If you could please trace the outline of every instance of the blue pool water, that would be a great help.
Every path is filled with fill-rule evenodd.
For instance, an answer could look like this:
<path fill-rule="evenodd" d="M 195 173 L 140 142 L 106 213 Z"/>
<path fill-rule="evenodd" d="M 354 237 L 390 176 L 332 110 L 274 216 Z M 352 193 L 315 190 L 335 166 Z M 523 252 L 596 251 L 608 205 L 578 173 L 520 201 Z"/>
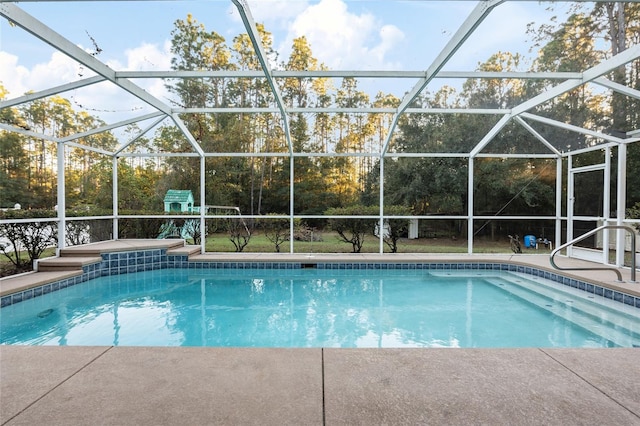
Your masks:
<path fill-rule="evenodd" d="M 292 270 L 208 270 L 166 269 L 100 278 L 1 308 L 0 343 L 38 345 L 190 346 L 265 347 L 624 347 L 640 346 L 640 310 L 537 277 L 505 271 L 335 270 L 296 269 Z"/>

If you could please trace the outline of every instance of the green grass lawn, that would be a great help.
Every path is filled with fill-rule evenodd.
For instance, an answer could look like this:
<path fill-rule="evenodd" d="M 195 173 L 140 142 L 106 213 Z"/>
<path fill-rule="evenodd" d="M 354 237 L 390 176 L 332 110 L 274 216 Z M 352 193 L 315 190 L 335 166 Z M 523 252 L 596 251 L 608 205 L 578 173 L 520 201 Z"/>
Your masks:
<path fill-rule="evenodd" d="M 467 253 L 467 240 L 463 239 L 456 240 L 447 238 L 422 238 L 413 240 L 401 239 L 398 243 L 398 253 Z M 300 241 L 294 241 L 294 253 L 352 253 L 352 244 L 340 241 L 336 233 L 328 232 L 323 232 L 321 241 L 308 242 Z M 205 247 L 207 252 L 234 252 L 235 248 L 227 234 L 215 234 L 207 237 L 207 241 Z M 510 253 L 509 241 L 493 241 L 475 240 L 474 245 L 474 253 Z M 255 252 L 272 253 L 276 252 L 275 245 L 260 233 L 254 233 L 243 252 Z M 371 235 L 366 237 L 361 252 L 366 253 L 379 253 L 379 241 L 377 237 Z M 289 240 L 280 245 L 281 252 L 289 252 Z M 384 252 L 390 252 L 389 247 L 384 244 Z"/>
<path fill-rule="evenodd" d="M 0 254 L 0 277 L 18 274 L 18 273 L 27 272 L 31 270 L 31 265 L 26 269 L 17 271 L 14 266 L 12 262 L 7 259 L 4 255 Z M 44 250 L 40 258 L 43 258 L 55 256 L 56 252 L 56 247 L 52 247 Z M 26 252 L 21 252 L 21 259 L 28 259 L 28 256 Z"/>

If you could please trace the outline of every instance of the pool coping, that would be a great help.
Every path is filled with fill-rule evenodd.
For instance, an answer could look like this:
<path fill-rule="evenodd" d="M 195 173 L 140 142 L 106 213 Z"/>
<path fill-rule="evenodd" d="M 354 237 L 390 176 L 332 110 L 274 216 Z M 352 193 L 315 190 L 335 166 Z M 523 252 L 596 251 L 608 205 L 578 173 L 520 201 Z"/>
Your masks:
<path fill-rule="evenodd" d="M 413 254 L 336 254 L 242 253 L 196 253 L 193 246 L 185 246 L 183 240 L 117 240 L 68 248 L 64 250 L 74 252 L 70 257 L 59 257 L 59 264 L 69 265 L 74 258 L 81 269 L 57 271 L 36 272 L 0 279 L 0 308 L 85 282 L 98 277 L 170 268 L 195 269 L 298 269 L 309 268 L 341 270 L 391 269 L 408 270 L 441 270 L 445 269 L 464 270 L 493 270 L 517 272 L 544 278 L 640 309 L 640 284 L 636 283 L 612 281 L 614 274 L 610 271 L 559 271 L 543 265 L 543 261 L 549 259 L 544 255 L 497 255 L 477 254 L 471 255 Z M 599 265 L 589 262 L 566 258 L 562 262 L 569 262 L 571 267 L 591 267 Z M 630 270 L 621 267 L 624 279 L 629 280 Z"/>

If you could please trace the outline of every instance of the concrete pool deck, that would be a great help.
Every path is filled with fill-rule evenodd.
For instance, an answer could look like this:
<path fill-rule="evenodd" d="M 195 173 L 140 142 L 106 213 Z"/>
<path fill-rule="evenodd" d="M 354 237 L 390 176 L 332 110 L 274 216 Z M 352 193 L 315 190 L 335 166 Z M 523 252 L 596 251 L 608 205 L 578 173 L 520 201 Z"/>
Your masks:
<path fill-rule="evenodd" d="M 640 425 L 640 348 L 595 349 L 339 349 L 329 348 L 283 349 L 251 348 L 67 347 L 0 346 L 0 425 L 47 424 L 54 425 L 161 425 L 250 424 L 273 425 L 481 424 L 500 425 L 532 424 L 559 425 L 588 424 Z M 210 260 L 296 261 L 304 258 L 310 260 L 386 261 L 390 262 L 427 261 L 515 262 L 551 270 L 548 255 L 439 255 L 423 254 L 381 255 L 372 254 L 340 255 L 231 254 L 195 255 Z M 572 271 L 566 274 L 633 294 L 640 294 L 640 283 L 616 283 L 612 271 Z M 0 289 L 4 292 L 30 284 L 36 274 L 48 281 L 61 272 L 43 272 L 0 281 Z M 559 258 L 560 266 L 595 266 L 589 262 Z M 629 269 L 621 269 L 625 281 L 629 280 Z"/>
<path fill-rule="evenodd" d="M 2 346 L 0 350 L 1 400 L 0 421 L 2 425 L 238 425 L 242 424 L 281 425 L 482 424 L 493 425 L 640 425 L 640 349 L 320 349 L 182 348 L 117 347 L 48 347 Z"/>

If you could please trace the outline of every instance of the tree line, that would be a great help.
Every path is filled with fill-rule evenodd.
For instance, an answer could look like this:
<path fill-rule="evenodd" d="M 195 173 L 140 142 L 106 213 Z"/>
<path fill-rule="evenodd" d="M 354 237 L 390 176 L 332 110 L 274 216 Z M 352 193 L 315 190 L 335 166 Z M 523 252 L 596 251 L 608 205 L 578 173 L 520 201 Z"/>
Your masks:
<path fill-rule="evenodd" d="M 388 136 L 392 114 L 380 113 L 291 113 L 288 117 L 293 152 L 312 154 L 290 158 L 281 116 L 270 112 L 251 113 L 192 113 L 180 115 L 202 149 L 214 155 L 206 158 L 206 204 L 236 206 L 248 215 L 289 214 L 290 167 L 293 167 L 295 215 L 317 215 L 356 204 L 377 206 L 380 194 L 380 158 L 366 154 L 379 152 Z M 384 193 L 386 206 L 402 206 L 415 215 L 467 215 L 468 160 L 455 156 L 408 157 L 405 153 L 468 153 L 501 117 L 488 114 L 418 114 L 404 114 L 400 119 L 384 165 Z M 497 52 L 476 67 L 480 71 L 582 71 L 640 41 L 640 3 L 606 2 L 591 6 L 576 2 L 566 20 L 528 26 L 536 59 L 518 53 Z M 555 215 L 555 160 L 533 158 L 536 153 L 546 152 L 540 141 L 518 123 L 510 123 L 494 139 L 484 152 L 532 154 L 532 158 L 477 158 L 474 170 L 475 214 Z M 18 202 L 26 209 L 52 208 L 56 203 L 56 145 L 46 140 L 2 130 L 0 134 L 0 207 L 9 208 Z M 118 162 L 118 206 L 121 211 L 154 212 L 162 210 L 162 200 L 167 189 L 188 189 L 200 194 L 200 160 L 194 157 L 121 157 Z M 189 15 L 176 21 L 171 36 L 172 70 L 261 70 L 248 34 L 238 34 L 230 42 Z M 618 134 L 640 128 L 640 99 L 582 86 L 535 108 L 534 113 L 561 122 Z M 421 94 L 410 107 L 449 108 L 511 108 L 557 84 L 547 79 L 467 79 L 460 88 L 447 87 Z M 275 105 L 273 94 L 265 78 L 215 78 L 166 80 L 177 108 L 235 107 L 262 108 Z M 299 77 L 277 80 L 287 107 L 341 107 L 345 108 L 396 107 L 400 101 L 395 95 L 379 92 L 372 96 L 359 88 L 359 80 Z M 89 208 L 110 213 L 112 206 L 112 159 L 104 154 L 68 146 L 65 153 L 66 204 L 69 210 Z M 101 119 L 74 107 L 73 101 L 58 95 L 0 110 L 0 122 L 61 138 L 105 125 Z M 162 124 L 152 134 L 139 137 L 139 126 L 129 125 L 125 134 L 136 140 L 123 152 L 193 152 L 189 142 L 176 126 Z M 304 36 L 294 39 L 289 57 L 282 60 L 274 49 L 272 34 L 261 24 L 256 25 L 269 60 L 283 70 L 327 70 L 313 55 L 312 47 Z M 589 146 L 598 141 L 588 136 L 555 127 L 543 127 L 539 132 L 561 151 Z M 608 74 L 609 80 L 640 91 L 640 61 L 635 61 Z M 110 131 L 81 138 L 76 142 L 112 152 L 120 143 Z M 630 172 L 627 184 L 629 206 L 640 200 L 638 176 Z M 634 144 L 629 146 L 628 171 L 640 167 L 640 149 Z M 603 153 L 598 151 L 576 156 L 576 164 L 600 163 Z M 464 229 L 451 222 L 452 232 L 465 233 Z M 248 153 L 252 156 L 232 156 L 227 153 Z M 8 95 L 0 84 L 0 98 Z"/>

